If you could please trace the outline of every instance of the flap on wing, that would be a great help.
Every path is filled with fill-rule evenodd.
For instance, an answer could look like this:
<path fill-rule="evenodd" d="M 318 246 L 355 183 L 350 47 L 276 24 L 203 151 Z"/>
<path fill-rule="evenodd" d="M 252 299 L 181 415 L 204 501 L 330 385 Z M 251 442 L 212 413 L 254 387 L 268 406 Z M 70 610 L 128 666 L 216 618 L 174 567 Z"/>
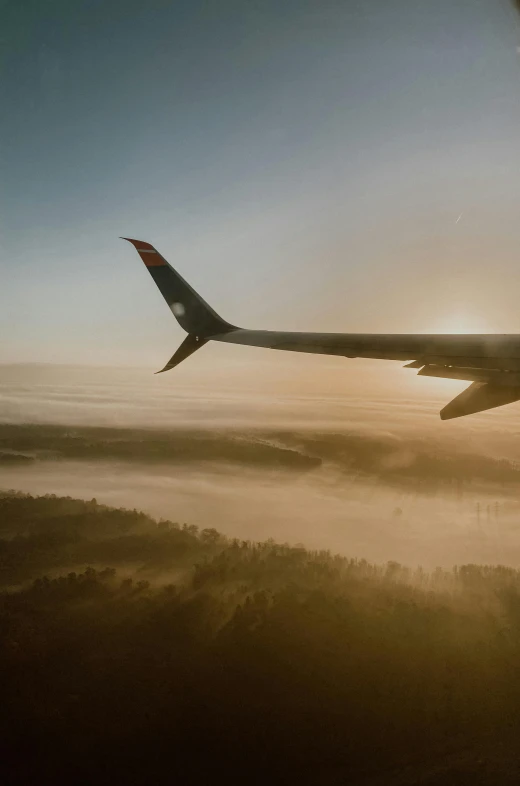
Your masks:
<path fill-rule="evenodd" d="M 451 419 L 487 410 L 520 400 L 520 387 L 507 387 L 503 385 L 495 385 L 491 383 L 475 382 L 466 389 L 441 410 L 440 415 L 442 420 Z"/>
<path fill-rule="evenodd" d="M 515 388 L 520 385 L 520 374 L 515 372 L 511 372 L 492 370 L 488 370 L 480 368 L 461 368 L 453 366 L 445 366 L 425 365 L 418 373 L 418 375 L 467 381 L 484 382 L 490 383 L 494 386 L 504 386 L 510 388 Z"/>

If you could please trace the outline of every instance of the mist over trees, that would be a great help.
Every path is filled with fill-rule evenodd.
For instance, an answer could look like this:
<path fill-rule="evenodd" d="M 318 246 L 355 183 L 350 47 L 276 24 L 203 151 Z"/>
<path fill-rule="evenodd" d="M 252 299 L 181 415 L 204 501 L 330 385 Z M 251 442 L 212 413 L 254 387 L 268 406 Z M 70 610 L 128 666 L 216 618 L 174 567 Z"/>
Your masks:
<path fill-rule="evenodd" d="M 383 565 L 273 542 L 257 543 L 226 539 L 212 528 L 203 529 L 167 521 L 156 522 L 139 511 L 117 510 L 75 499 L 5 494 L 0 497 L 0 630 L 1 735 L 7 754 L 2 765 L 6 782 L 199 783 L 228 779 L 257 783 L 456 783 L 517 783 L 519 772 L 514 739 L 520 729 L 520 571 L 501 567 L 468 565 L 429 573 L 390 562 Z"/>
<path fill-rule="evenodd" d="M 15 466 L 21 469 L 37 464 L 67 461 L 86 462 L 114 462 L 130 465 L 194 466 L 198 464 L 231 465 L 252 469 L 306 473 L 331 468 L 346 477 L 371 481 L 418 492 L 487 490 L 500 489 L 501 494 L 516 495 L 520 486 L 520 468 L 518 462 L 472 451 L 464 443 L 443 445 L 424 438 L 396 438 L 385 432 L 380 433 L 319 431 L 315 429 L 261 429 L 131 428 L 1 423 L 0 428 L 0 468 Z"/>

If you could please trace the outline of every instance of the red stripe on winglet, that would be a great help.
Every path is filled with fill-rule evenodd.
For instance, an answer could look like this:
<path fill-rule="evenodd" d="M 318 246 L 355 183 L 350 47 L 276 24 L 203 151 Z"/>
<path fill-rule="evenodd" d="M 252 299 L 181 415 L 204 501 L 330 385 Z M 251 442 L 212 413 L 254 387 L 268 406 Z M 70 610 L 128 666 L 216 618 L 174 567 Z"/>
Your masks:
<path fill-rule="evenodd" d="M 162 266 L 166 265 L 165 261 L 157 252 L 153 253 L 140 253 L 138 248 L 138 252 L 142 260 L 147 267 L 151 267 Z"/>

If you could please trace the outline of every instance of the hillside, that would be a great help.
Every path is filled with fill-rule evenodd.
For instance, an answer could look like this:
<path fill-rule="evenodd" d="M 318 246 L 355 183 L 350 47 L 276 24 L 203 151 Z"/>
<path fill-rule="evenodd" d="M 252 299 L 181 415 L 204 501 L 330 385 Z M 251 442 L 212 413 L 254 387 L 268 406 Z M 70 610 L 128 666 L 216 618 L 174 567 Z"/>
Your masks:
<path fill-rule="evenodd" d="M 520 772 L 514 741 L 520 725 L 520 572 L 500 567 L 466 566 L 429 573 L 391 563 L 383 565 L 282 544 L 228 540 L 211 527 L 202 530 L 168 521 L 156 522 L 139 511 L 114 510 L 91 501 L 4 493 L 0 498 L 1 631 L 0 686 L 4 709 L 0 731 L 8 746 L 3 770 L 9 783 L 54 783 L 72 779 L 110 783 L 214 783 L 220 775 L 253 783 L 517 783 Z"/>

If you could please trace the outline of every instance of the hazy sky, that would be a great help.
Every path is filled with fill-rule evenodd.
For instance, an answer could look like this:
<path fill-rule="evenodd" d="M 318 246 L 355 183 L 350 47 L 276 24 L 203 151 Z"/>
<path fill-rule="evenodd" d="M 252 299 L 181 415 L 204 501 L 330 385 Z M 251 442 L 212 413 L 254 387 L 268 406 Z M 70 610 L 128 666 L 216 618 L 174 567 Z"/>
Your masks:
<path fill-rule="evenodd" d="M 134 250 L 117 237 L 127 235 L 152 242 L 226 319 L 250 327 L 358 331 L 467 331 L 520 332 L 520 27 L 508 0 L 250 0 L 199 2 L 195 0 L 2 0 L 1 15 L 0 213 L 1 217 L 0 363 L 14 360 L 163 365 L 182 336 Z M 231 360 L 259 350 L 229 347 L 214 351 Z"/>

